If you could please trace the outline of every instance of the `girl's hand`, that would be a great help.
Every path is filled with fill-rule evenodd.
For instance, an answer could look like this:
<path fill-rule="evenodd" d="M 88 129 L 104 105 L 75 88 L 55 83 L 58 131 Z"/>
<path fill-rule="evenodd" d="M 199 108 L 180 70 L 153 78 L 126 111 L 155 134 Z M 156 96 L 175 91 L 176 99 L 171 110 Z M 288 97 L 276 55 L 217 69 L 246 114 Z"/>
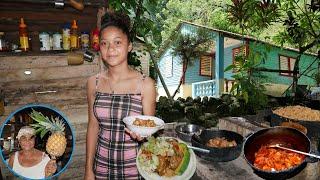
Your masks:
<path fill-rule="evenodd" d="M 141 137 L 140 135 L 135 133 L 127 128 L 125 128 L 125 132 L 129 134 L 130 135 L 132 139 L 134 139 L 138 141 L 142 141 L 146 138 Z"/>
<path fill-rule="evenodd" d="M 47 178 L 48 177 L 52 175 L 56 172 L 57 168 L 56 160 L 51 159 L 47 164 L 45 168 L 45 173 Z"/>

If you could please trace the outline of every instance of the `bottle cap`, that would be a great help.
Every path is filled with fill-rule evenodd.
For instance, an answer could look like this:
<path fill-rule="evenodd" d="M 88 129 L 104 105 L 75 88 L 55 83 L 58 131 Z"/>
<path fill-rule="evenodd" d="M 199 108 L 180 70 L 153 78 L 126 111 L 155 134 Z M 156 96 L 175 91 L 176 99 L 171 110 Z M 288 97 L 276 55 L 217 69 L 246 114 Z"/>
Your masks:
<path fill-rule="evenodd" d="M 78 28 L 76 20 L 73 20 L 73 23 L 71 28 Z"/>
<path fill-rule="evenodd" d="M 28 26 L 24 23 L 24 19 L 22 18 L 20 19 L 20 23 L 19 27 L 22 28 L 24 28 Z"/>
<path fill-rule="evenodd" d="M 63 29 L 70 29 L 70 23 L 66 23 L 65 25 L 64 23 Z"/>

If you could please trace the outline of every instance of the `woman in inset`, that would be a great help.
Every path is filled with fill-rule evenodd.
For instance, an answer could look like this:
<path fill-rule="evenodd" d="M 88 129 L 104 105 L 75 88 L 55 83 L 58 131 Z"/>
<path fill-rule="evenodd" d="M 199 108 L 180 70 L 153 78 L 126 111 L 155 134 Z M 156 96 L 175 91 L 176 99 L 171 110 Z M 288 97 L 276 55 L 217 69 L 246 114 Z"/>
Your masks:
<path fill-rule="evenodd" d="M 128 130 L 122 120 L 125 116 L 140 115 L 154 115 L 155 111 L 156 95 L 155 84 L 152 79 L 129 67 L 128 62 L 128 54 L 132 49 L 132 44 L 130 41 L 130 20 L 128 16 L 120 13 L 107 12 L 102 21 L 100 33 L 100 53 L 102 61 L 107 69 L 88 79 L 87 85 L 88 107 L 89 119 L 87 131 L 86 160 L 85 179 L 89 180 L 96 179 L 141 179 L 136 166 L 136 158 L 138 150 L 138 141 L 143 140 L 140 136 Z"/>
<path fill-rule="evenodd" d="M 25 126 L 20 129 L 16 138 L 18 139 L 21 150 L 18 151 L 12 154 L 9 159 L 9 165 L 15 173 L 16 173 L 27 178 L 34 179 L 41 179 L 46 178 L 52 175 L 56 172 L 57 166 L 55 160 L 51 160 L 47 154 L 35 148 L 35 130 L 29 126 Z"/>

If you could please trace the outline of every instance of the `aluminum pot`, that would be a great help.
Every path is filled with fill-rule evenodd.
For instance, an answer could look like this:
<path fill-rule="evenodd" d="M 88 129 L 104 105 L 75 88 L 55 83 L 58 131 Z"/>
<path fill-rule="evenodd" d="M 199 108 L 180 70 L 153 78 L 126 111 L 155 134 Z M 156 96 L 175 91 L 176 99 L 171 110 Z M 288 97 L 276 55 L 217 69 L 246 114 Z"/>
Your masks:
<path fill-rule="evenodd" d="M 210 152 L 208 153 L 199 152 L 195 152 L 198 156 L 206 160 L 214 162 L 224 162 L 233 160 L 239 157 L 241 153 L 243 142 L 243 136 L 235 132 L 226 130 L 214 130 L 204 129 L 199 136 L 196 134 L 192 136 L 191 141 L 191 142 L 193 146 L 201 148 L 210 150 Z M 209 140 L 218 137 L 223 137 L 227 139 L 228 141 L 235 140 L 237 144 L 235 147 L 220 148 L 208 147 L 206 144 Z"/>
<path fill-rule="evenodd" d="M 184 125 L 180 125 L 176 126 L 175 131 L 178 137 L 182 140 L 186 142 L 191 142 L 191 137 L 195 134 L 200 134 L 202 130 L 206 129 L 205 128 L 201 126 L 193 124 L 182 124 Z"/>
<path fill-rule="evenodd" d="M 280 144 L 290 144 L 291 148 L 302 151 L 310 153 L 311 145 L 309 138 L 304 134 L 300 131 L 292 128 L 284 127 L 271 127 L 273 128 L 268 128 L 260 130 L 248 136 L 248 137 L 245 141 L 243 149 L 245 158 L 247 162 L 254 171 L 254 173 L 261 177 L 265 179 L 287 179 L 292 177 L 296 175 L 303 170 L 306 166 L 308 158 L 305 158 L 299 165 L 286 170 L 280 171 L 266 171 L 259 169 L 254 166 L 255 153 L 259 150 L 261 146 L 266 145 L 275 144 L 279 143 Z"/>

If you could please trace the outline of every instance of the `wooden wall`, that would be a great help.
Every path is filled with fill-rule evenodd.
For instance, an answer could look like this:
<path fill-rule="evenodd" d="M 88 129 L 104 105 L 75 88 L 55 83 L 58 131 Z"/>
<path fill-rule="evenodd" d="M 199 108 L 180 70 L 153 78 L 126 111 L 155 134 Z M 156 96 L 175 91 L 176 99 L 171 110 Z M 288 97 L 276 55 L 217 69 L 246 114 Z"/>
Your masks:
<path fill-rule="evenodd" d="M 87 123 L 86 81 L 89 76 L 96 74 L 99 70 L 98 55 L 92 63 L 86 63 L 76 66 L 67 66 L 67 52 L 61 52 L 52 51 L 46 52 L 40 52 L 39 33 L 43 31 L 48 32 L 61 32 L 62 28 L 65 23 L 71 23 L 73 19 L 77 20 L 78 26 L 78 32 L 86 31 L 90 32 L 97 25 L 97 13 L 99 8 L 104 6 L 108 2 L 104 0 L 84 0 L 85 8 L 81 11 L 75 9 L 68 4 L 69 0 L 64 0 L 65 4 L 64 9 L 58 9 L 54 7 L 54 0 L 0 0 L 0 31 L 5 32 L 5 39 L 11 44 L 15 44 L 19 45 L 19 26 L 20 18 L 23 18 L 28 27 L 29 36 L 31 39 L 32 51 L 25 53 L 0 52 L 0 90 L 3 90 L 5 103 L 5 113 L 0 118 L 0 122 L 3 123 L 7 116 L 18 108 L 29 103 L 39 103 L 52 105 L 66 115 L 74 129 L 76 129 L 75 134 L 76 143 L 72 161 L 66 170 L 60 175 L 59 179 L 83 179 L 85 160 L 85 139 Z M 0 165 L 2 173 L 4 179 L 16 179 L 5 166 L 0 160 Z M 45 93 L 41 94 L 35 93 L 43 91 L 56 91 L 53 93 Z M 32 74 L 28 75 L 24 74 L 24 70 L 30 70 Z"/>
<path fill-rule="evenodd" d="M 56 54 L 58 55 L 26 56 L 0 56 L 0 89 L 4 90 L 5 100 L 5 114 L 0 117 L 2 124 L 8 115 L 16 109 L 29 103 L 39 103 L 51 105 L 66 115 L 70 123 L 75 130 L 75 135 L 76 143 L 72 161 L 66 170 L 61 175 L 58 179 L 82 179 L 84 174 L 85 156 L 85 139 L 87 123 L 86 81 L 88 77 L 99 72 L 100 68 L 98 61 L 98 55 L 92 63 L 85 62 L 85 64 L 73 66 L 67 65 L 67 54 Z M 3 163 L 1 162 L 2 173 L 5 179 L 13 179 L 13 175 L 5 168 Z M 54 91 L 57 92 L 40 94 L 35 92 Z M 30 70 L 32 74 L 28 75 L 24 74 L 24 70 Z"/>

